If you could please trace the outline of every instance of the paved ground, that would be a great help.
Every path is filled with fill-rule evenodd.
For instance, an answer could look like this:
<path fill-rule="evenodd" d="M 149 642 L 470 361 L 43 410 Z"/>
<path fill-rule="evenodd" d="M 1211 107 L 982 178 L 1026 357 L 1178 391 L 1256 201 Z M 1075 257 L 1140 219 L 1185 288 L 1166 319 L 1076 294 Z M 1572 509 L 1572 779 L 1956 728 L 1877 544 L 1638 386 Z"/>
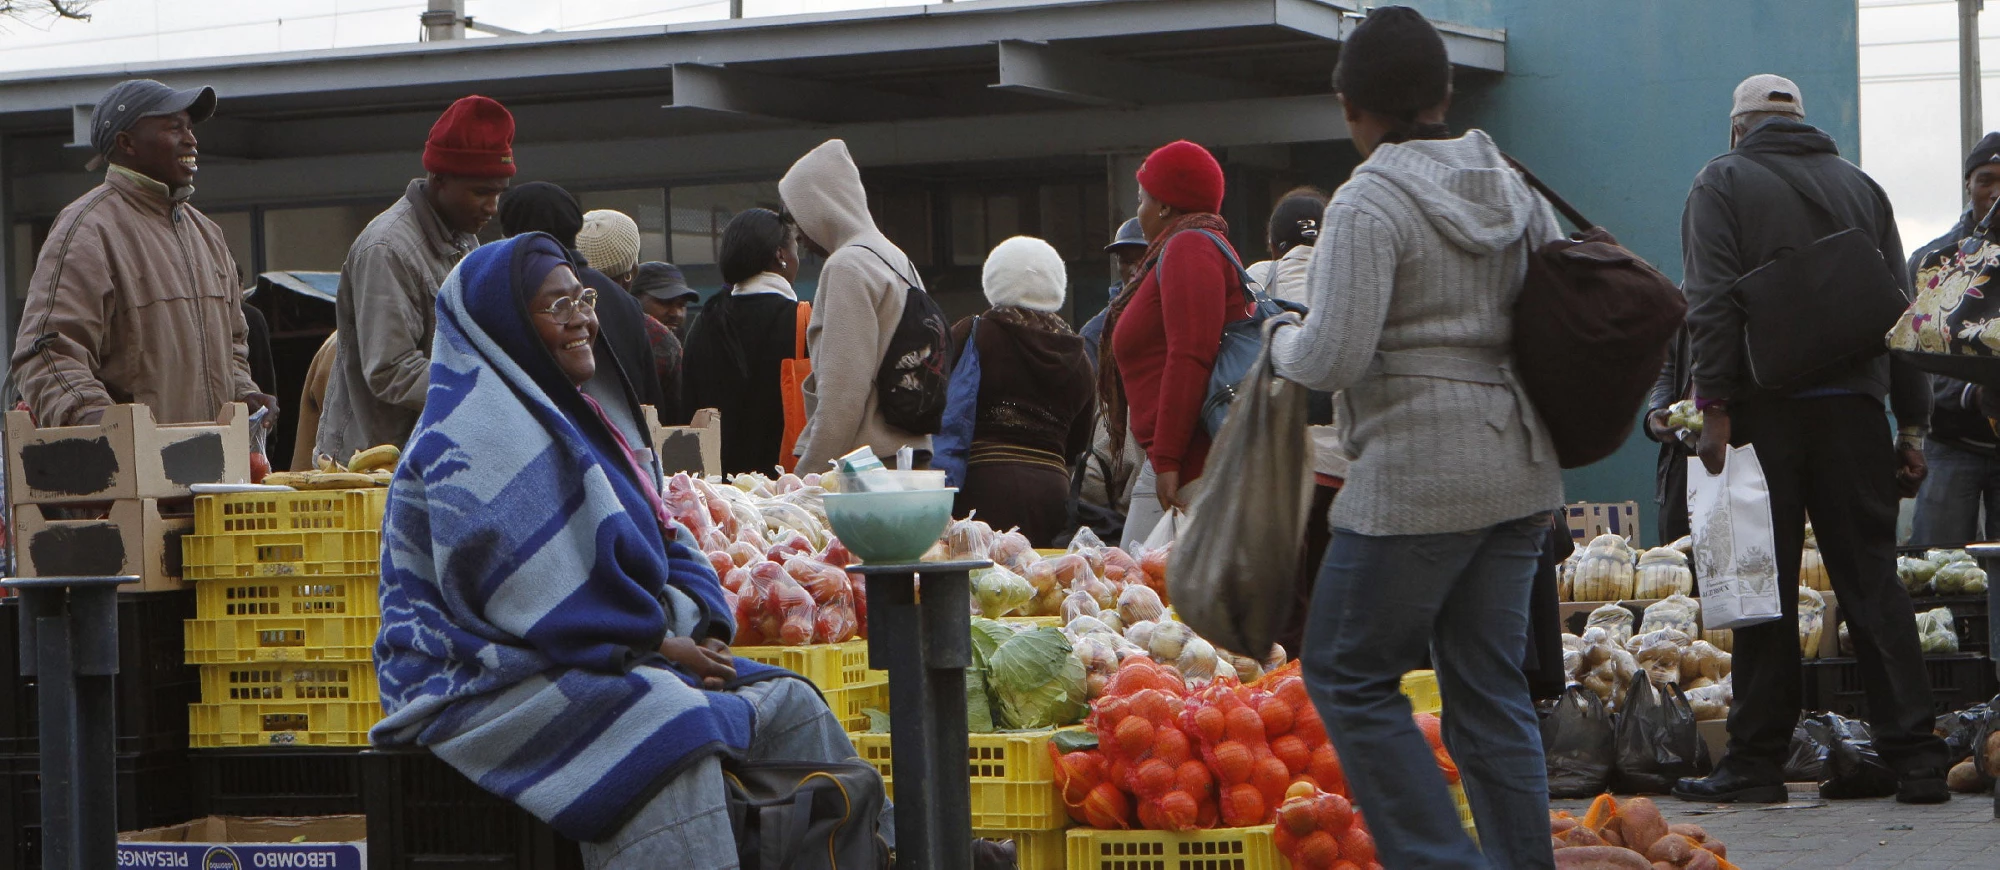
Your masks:
<path fill-rule="evenodd" d="M 1691 823 L 1700 825 L 1727 844 L 1730 861 L 1745 870 L 1814 870 L 1840 868 L 1895 868 L 1899 870 L 1993 870 L 2000 867 L 2000 819 L 1996 819 L 1992 795 L 1958 796 L 1941 806 L 1906 806 L 1889 799 L 1822 802 L 1814 786 L 1794 783 L 1791 803 L 1780 805 L 1707 805 L 1686 803 L 1669 797 L 1655 799 L 1670 824 Z M 1556 801 L 1553 806 L 1582 816 L 1589 801 Z"/>

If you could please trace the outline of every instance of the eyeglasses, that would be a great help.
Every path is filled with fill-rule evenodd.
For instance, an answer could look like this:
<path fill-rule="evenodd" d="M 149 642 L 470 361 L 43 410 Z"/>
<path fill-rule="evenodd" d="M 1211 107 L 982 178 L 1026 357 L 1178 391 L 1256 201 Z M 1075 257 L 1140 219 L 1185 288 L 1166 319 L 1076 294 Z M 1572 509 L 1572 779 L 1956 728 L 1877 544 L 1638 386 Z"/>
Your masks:
<path fill-rule="evenodd" d="M 592 288 L 587 288 L 577 297 L 564 296 L 557 299 L 547 308 L 535 310 L 534 313 L 550 315 L 558 325 L 567 325 L 581 312 L 594 312 L 598 297 L 598 291 Z"/>

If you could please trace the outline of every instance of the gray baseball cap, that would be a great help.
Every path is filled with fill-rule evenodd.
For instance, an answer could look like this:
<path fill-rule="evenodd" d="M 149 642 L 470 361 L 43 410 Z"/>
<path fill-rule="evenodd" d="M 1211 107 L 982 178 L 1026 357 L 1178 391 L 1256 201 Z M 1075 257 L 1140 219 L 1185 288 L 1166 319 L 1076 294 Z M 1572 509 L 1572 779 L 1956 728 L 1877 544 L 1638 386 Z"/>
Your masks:
<path fill-rule="evenodd" d="M 188 111 L 192 123 L 200 123 L 213 115 L 217 101 L 214 89 L 207 87 L 177 90 L 157 81 L 145 79 L 123 81 L 109 89 L 93 108 L 91 119 L 91 145 L 98 155 L 108 155 L 115 144 L 116 135 L 127 130 L 140 119 Z"/>
<path fill-rule="evenodd" d="M 640 264 L 630 290 L 635 296 L 652 298 L 663 303 L 683 298 L 694 299 L 700 294 L 688 285 L 680 269 L 672 264 L 654 261 Z"/>

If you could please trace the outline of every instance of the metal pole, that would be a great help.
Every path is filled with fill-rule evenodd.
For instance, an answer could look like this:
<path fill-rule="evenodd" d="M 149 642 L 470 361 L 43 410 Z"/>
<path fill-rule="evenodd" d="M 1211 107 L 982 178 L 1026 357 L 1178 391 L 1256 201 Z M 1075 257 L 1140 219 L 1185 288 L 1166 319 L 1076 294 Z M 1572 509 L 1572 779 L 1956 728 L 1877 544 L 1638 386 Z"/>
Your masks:
<path fill-rule="evenodd" d="M 740 19 L 744 17 L 744 4 L 745 0 L 729 0 L 729 18 L 734 19 Z"/>
<path fill-rule="evenodd" d="M 428 0 L 427 11 L 420 14 L 425 41 L 439 41 L 465 38 L 466 19 L 464 0 Z"/>
<path fill-rule="evenodd" d="M 87 870 L 115 866 L 117 840 L 114 705 L 114 680 L 118 671 L 116 587 L 137 577 L 55 577 L 3 581 L 20 595 L 20 675 L 37 677 L 43 846 L 42 870 Z"/>
<path fill-rule="evenodd" d="M 1983 0 L 1958 0 L 1959 22 L 1959 53 L 1961 154 L 1969 154 L 1983 134 L 1979 15 L 1983 8 Z"/>

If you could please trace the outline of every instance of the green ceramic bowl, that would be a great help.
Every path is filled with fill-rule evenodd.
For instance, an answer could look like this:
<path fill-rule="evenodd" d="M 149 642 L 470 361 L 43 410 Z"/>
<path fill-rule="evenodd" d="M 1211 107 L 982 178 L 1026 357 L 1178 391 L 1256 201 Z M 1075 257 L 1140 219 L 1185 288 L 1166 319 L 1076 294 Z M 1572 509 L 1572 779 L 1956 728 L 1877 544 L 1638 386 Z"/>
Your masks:
<path fill-rule="evenodd" d="M 918 561 L 939 539 L 950 522 L 956 488 L 892 492 L 828 493 L 825 497 L 825 508 L 834 533 L 855 556 L 867 563 L 894 564 Z"/>

